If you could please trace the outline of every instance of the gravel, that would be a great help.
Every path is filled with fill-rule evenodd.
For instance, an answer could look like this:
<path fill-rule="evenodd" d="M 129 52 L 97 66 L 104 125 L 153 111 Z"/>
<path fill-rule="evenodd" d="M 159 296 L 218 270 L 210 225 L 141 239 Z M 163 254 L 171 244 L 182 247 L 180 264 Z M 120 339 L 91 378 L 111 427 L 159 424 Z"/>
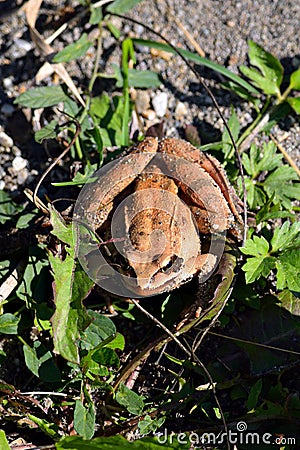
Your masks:
<path fill-rule="evenodd" d="M 240 65 L 247 63 L 247 40 L 252 39 L 279 58 L 288 75 L 300 65 L 300 3 L 293 0 L 168 0 L 145 1 L 127 14 L 162 33 L 175 45 L 195 51 L 179 26 L 183 26 L 192 35 L 207 57 L 237 73 Z M 31 41 L 23 10 L 19 7 L 23 0 L 0 3 L 0 137 L 1 189 L 21 190 L 30 182 L 35 184 L 34 174 L 43 172 L 49 163 L 49 156 L 43 147 L 36 144 L 33 138 L 31 112 L 25 109 L 21 111 L 12 101 L 18 94 L 35 85 L 34 78 L 42 62 Z M 194 75 L 178 57 L 162 52 L 155 52 L 141 46 L 136 52 L 137 68 L 154 70 L 162 75 L 162 84 L 157 90 L 137 90 L 131 94 L 136 99 L 141 117 L 141 124 L 144 129 L 164 119 L 166 136 L 184 136 L 184 127 L 191 122 L 199 129 L 204 142 L 223 130 L 223 124 L 209 97 Z M 200 67 L 201 73 L 212 88 L 225 118 L 230 118 L 232 104 L 243 127 L 252 120 L 250 105 L 233 97 L 230 93 L 220 89 L 220 76 Z M 288 119 L 281 122 L 273 128 L 274 134 L 295 161 L 300 162 L 299 136 L 300 132 L 299 118 L 291 114 Z M 61 12 L 64 7 L 76 7 L 79 2 L 72 1 L 47 0 L 42 3 L 38 29 L 47 37 L 60 26 Z M 94 48 L 90 48 L 86 60 L 67 64 L 67 69 L 77 84 L 84 90 L 88 83 L 93 69 Z M 120 52 L 112 50 L 115 40 L 105 29 L 103 35 L 103 57 L 100 62 L 100 70 L 112 74 L 112 63 L 120 64 Z M 117 18 L 111 18 L 114 25 L 122 27 L 123 33 L 147 39 L 159 39 L 140 25 L 135 25 Z M 57 39 L 52 45 L 58 49 L 78 39 L 82 30 L 77 26 L 73 26 L 64 31 L 63 39 Z M 88 25 L 84 31 L 94 32 Z M 110 89 L 103 82 L 101 88 Z M 53 80 L 49 78 L 44 81 L 48 83 Z"/>

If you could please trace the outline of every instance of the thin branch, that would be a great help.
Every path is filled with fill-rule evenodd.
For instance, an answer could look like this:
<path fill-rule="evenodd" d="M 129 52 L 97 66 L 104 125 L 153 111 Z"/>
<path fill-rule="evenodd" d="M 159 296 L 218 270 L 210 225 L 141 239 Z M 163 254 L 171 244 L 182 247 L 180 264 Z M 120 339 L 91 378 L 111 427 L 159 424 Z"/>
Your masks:
<path fill-rule="evenodd" d="M 283 155 L 284 157 L 290 165 L 296 172 L 299 177 L 300 177 L 300 170 L 295 162 L 280 143 L 278 142 L 274 136 L 270 133 L 270 137 L 280 151 Z"/>

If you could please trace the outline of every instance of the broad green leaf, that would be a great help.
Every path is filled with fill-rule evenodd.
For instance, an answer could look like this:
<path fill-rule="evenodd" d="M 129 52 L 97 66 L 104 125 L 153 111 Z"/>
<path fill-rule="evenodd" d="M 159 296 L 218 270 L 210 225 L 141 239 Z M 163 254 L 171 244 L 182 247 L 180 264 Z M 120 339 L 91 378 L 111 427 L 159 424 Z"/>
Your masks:
<path fill-rule="evenodd" d="M 300 292 L 300 248 L 290 250 L 280 255 L 279 256 L 276 262 L 277 275 L 276 278 L 277 278 L 276 285 L 278 289 L 282 290 L 287 287 L 290 291 Z"/>
<path fill-rule="evenodd" d="M 239 135 L 240 129 L 240 125 L 237 116 L 234 111 L 228 121 L 228 125 L 235 143 L 236 142 Z M 234 146 L 232 145 L 231 139 L 227 130 L 227 128 L 225 128 L 222 135 L 223 151 L 226 159 Z"/>
<path fill-rule="evenodd" d="M 119 435 L 108 437 L 100 437 L 88 441 L 78 436 L 71 436 L 65 437 L 55 444 L 57 450 L 114 450 L 118 449 L 131 450 L 188 450 L 190 447 L 189 437 L 180 435 L 180 439 L 176 439 L 176 434 L 170 434 L 169 436 L 165 435 L 138 439 L 131 442 Z"/>
<path fill-rule="evenodd" d="M 295 316 L 300 316 L 300 304 L 299 300 L 290 290 L 286 289 L 284 290 L 278 294 L 278 297 L 281 303 L 280 306 L 285 309 L 291 314 Z"/>
<path fill-rule="evenodd" d="M 161 81 L 158 74 L 156 72 L 148 70 L 128 69 L 128 83 L 129 87 L 140 88 L 138 89 L 149 88 L 153 88 L 161 86 Z M 123 85 L 123 78 L 122 73 L 119 66 L 114 65 L 114 69 L 117 82 L 116 83 L 116 87 L 121 88 Z"/>
<path fill-rule="evenodd" d="M 69 245 L 69 252 L 74 256 L 73 239 L 73 229 L 71 224 L 66 224 L 63 218 L 57 210 L 50 204 L 49 205 L 50 217 L 50 221 L 53 228 L 51 232 L 56 237 L 63 242 Z"/>
<path fill-rule="evenodd" d="M 279 167 L 269 175 L 264 182 L 264 189 L 270 198 L 274 194 L 274 203 L 280 203 L 288 209 L 291 207 L 291 200 L 300 200 L 300 183 L 291 183 L 294 181 L 298 181 L 298 177 L 297 174 L 293 168 L 287 165 L 282 165 L 284 166 Z"/>
<path fill-rule="evenodd" d="M 34 210 L 24 213 L 20 215 L 17 221 L 16 226 L 17 229 L 23 229 L 28 227 L 29 225 L 30 227 L 30 222 L 32 222 L 37 219 L 39 213 L 37 209 L 35 208 Z"/>
<path fill-rule="evenodd" d="M 53 273 L 54 279 L 54 290 L 55 294 L 54 301 L 56 307 L 54 314 L 51 319 L 53 331 L 53 338 L 55 351 L 68 360 L 75 363 L 79 363 L 78 349 L 78 345 L 77 341 L 88 320 L 82 301 L 86 296 L 92 287 L 93 283 L 84 271 L 76 262 L 72 256 L 67 255 L 64 261 L 49 253 L 49 258 Z"/>
<path fill-rule="evenodd" d="M 264 143 L 262 150 L 253 144 L 250 149 L 249 157 L 247 153 L 243 153 L 242 158 L 243 165 L 247 173 L 253 177 L 251 178 L 256 178 L 261 172 L 266 171 L 271 171 L 280 165 L 282 158 L 282 154 L 276 154 L 276 148 L 275 144 L 271 141 L 267 142 L 269 143 Z"/>
<path fill-rule="evenodd" d="M 80 57 L 84 55 L 87 51 L 93 44 L 93 42 L 89 41 L 86 33 L 83 33 L 79 40 L 67 46 L 62 50 L 55 55 L 52 59 L 53 64 L 54 63 L 58 63 L 67 62 Z"/>
<path fill-rule="evenodd" d="M 246 283 L 251 283 L 258 279 L 262 276 L 267 277 L 272 269 L 275 267 L 276 258 L 272 257 L 254 257 L 252 258 L 248 258 L 242 269 L 245 273 Z"/>
<path fill-rule="evenodd" d="M 49 422 L 46 420 L 33 415 L 34 414 L 28 414 L 28 418 L 38 426 L 44 433 L 52 438 L 52 439 L 57 440 L 60 438 L 58 431 L 59 430 L 58 425 L 52 422 Z"/>
<path fill-rule="evenodd" d="M 95 410 L 93 402 L 88 402 L 85 407 L 80 400 L 76 400 L 74 415 L 74 427 L 78 434 L 85 439 L 90 439 L 93 437 L 95 429 Z"/>
<path fill-rule="evenodd" d="M 99 7 L 94 8 L 92 4 L 90 4 L 90 9 L 91 15 L 89 21 L 90 24 L 93 25 L 99 24 L 102 20 L 103 18 L 102 9 L 103 8 Z"/>
<path fill-rule="evenodd" d="M 116 332 L 116 328 L 114 324 L 111 319 L 94 311 L 88 310 L 88 315 L 90 323 L 88 327 L 82 332 L 81 337 L 80 343 L 82 349 L 89 350 L 94 348 L 98 346 L 102 342 L 107 339 L 111 338 L 113 335 L 112 343 L 115 338 Z M 113 348 L 118 348 L 117 346 Z"/>
<path fill-rule="evenodd" d="M 13 219 L 15 215 L 22 211 L 25 207 L 21 205 L 17 205 L 14 201 L 13 203 L 11 196 L 6 192 L 2 190 L 0 190 L 0 224 L 3 224 L 8 221 Z"/>
<path fill-rule="evenodd" d="M 267 240 L 262 236 L 262 237 L 255 236 L 251 239 L 247 239 L 245 245 L 245 246 L 240 249 L 243 253 L 247 255 L 251 255 L 260 257 L 264 257 L 268 255 L 269 249 L 269 244 Z"/>
<path fill-rule="evenodd" d="M 59 131 L 58 124 L 57 120 L 52 120 L 51 122 L 41 129 L 36 132 L 35 135 L 35 140 L 39 143 L 40 143 L 45 139 L 54 139 L 57 135 Z"/>
<path fill-rule="evenodd" d="M 14 104 L 19 104 L 22 106 L 32 108 L 43 108 L 52 106 L 56 105 L 61 102 L 63 102 L 68 98 L 61 86 L 48 86 L 46 87 L 39 87 L 27 90 L 27 91 L 21 94 L 14 100 Z"/>
<path fill-rule="evenodd" d="M 151 416 L 150 415 L 146 415 L 143 420 L 139 420 L 138 427 L 141 434 L 144 435 L 151 433 L 155 433 L 157 429 L 159 429 L 163 424 L 166 418 L 165 417 L 155 418 L 151 418 Z"/>
<path fill-rule="evenodd" d="M 18 332 L 18 326 L 20 319 L 19 317 L 15 317 L 13 314 L 9 313 L 5 313 L 5 314 L 0 315 L 0 333 L 5 334 L 17 334 Z"/>
<path fill-rule="evenodd" d="M 287 101 L 294 111 L 298 114 L 300 114 L 300 97 L 295 98 L 291 97 L 289 97 L 288 96 Z"/>
<path fill-rule="evenodd" d="M 117 402 L 124 407 L 131 413 L 135 415 L 140 415 L 142 412 L 144 407 L 144 403 L 143 398 L 130 389 L 125 385 L 122 383 L 119 387 L 116 393 L 116 397 L 115 397 Z"/>
<path fill-rule="evenodd" d="M 279 88 L 281 84 L 283 76 L 283 68 L 280 62 L 270 53 L 254 42 L 250 40 L 249 43 L 249 57 L 251 65 L 257 67 L 260 71 L 242 66 L 240 69 L 242 73 L 251 79 L 254 85 L 262 90 L 266 95 L 280 95 L 280 90 Z"/>
<path fill-rule="evenodd" d="M 289 86 L 291 89 L 300 90 L 300 68 L 299 68 L 291 74 L 290 80 L 290 84 Z"/>
<path fill-rule="evenodd" d="M 116 0 L 106 8 L 106 11 L 110 13 L 115 13 L 122 14 L 126 12 L 142 1 L 144 0 Z"/>
<path fill-rule="evenodd" d="M 291 245 L 296 247 L 297 244 L 294 239 L 298 238 L 298 246 L 300 244 L 299 240 L 300 234 L 300 222 L 296 222 L 292 225 L 287 221 L 280 227 L 276 227 L 273 234 L 271 241 L 272 251 L 273 252 L 281 251 L 289 247 Z"/>
<path fill-rule="evenodd" d="M 23 350 L 26 364 L 29 369 L 39 378 L 43 381 L 50 382 L 56 382 L 61 380 L 60 372 L 54 362 L 51 352 L 45 348 L 43 344 L 39 341 L 35 341 L 32 349 L 29 345 L 23 345 Z"/>
<path fill-rule="evenodd" d="M 47 298 L 50 286 L 50 277 L 48 272 L 49 262 L 45 250 L 38 246 L 34 247 L 30 247 L 29 250 L 28 261 L 21 282 L 16 290 L 16 294 L 20 299 L 24 301 L 28 308 L 36 308 Z"/>
<path fill-rule="evenodd" d="M 266 200 L 266 196 L 262 189 L 255 184 L 255 181 L 249 178 L 245 178 L 245 185 L 247 192 L 247 201 L 251 210 L 253 210 L 257 208 L 257 206 L 263 206 Z"/>
<path fill-rule="evenodd" d="M 39 372 L 38 374 L 39 366 L 39 361 L 37 357 L 35 349 L 34 349 L 27 345 L 23 345 L 23 351 L 26 365 L 31 372 L 37 377 L 39 377 Z"/>
<path fill-rule="evenodd" d="M 180 54 L 181 54 L 189 60 L 195 62 L 195 63 L 209 68 L 221 74 L 227 78 L 231 80 L 237 84 L 243 87 L 250 93 L 259 94 L 259 91 L 257 90 L 250 84 L 245 80 L 224 67 L 206 58 L 201 57 L 195 53 L 179 48 L 177 48 Z M 176 51 L 168 45 L 163 43 L 154 41 L 134 38 L 132 40 L 134 44 L 141 46 L 145 46 L 149 48 L 153 48 L 165 51 L 176 54 Z"/>
<path fill-rule="evenodd" d="M 92 178 L 92 176 L 96 170 L 97 170 L 98 166 L 97 164 L 91 164 L 89 160 L 87 160 L 87 162 L 84 168 L 84 173 L 78 172 L 76 174 L 72 181 L 68 182 L 64 182 L 52 183 L 52 185 L 57 186 L 78 186 L 86 184 L 87 182 L 91 182 L 95 181 L 95 178 Z"/>
<path fill-rule="evenodd" d="M 3 430 L 0 430 L 0 446 L 1 450 L 10 450 L 10 446 L 8 444 L 5 433 Z"/>
<path fill-rule="evenodd" d="M 257 406 L 258 399 L 262 389 L 262 379 L 260 378 L 251 388 L 246 404 L 248 411 L 250 411 Z"/>

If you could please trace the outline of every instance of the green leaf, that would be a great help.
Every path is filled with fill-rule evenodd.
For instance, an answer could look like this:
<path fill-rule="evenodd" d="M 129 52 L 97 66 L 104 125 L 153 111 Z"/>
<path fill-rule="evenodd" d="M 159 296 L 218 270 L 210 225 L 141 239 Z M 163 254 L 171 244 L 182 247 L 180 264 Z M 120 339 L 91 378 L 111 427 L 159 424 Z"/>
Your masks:
<path fill-rule="evenodd" d="M 22 106 L 32 108 L 43 108 L 53 106 L 59 103 L 64 101 L 68 98 L 61 86 L 49 86 L 45 87 L 39 87 L 27 90 L 27 91 L 20 95 L 14 100 L 14 104 L 19 104 Z"/>
<path fill-rule="evenodd" d="M 142 412 L 144 407 L 144 403 L 143 398 L 130 389 L 125 385 L 122 383 L 119 387 L 116 393 L 116 401 L 121 405 L 126 408 L 129 412 L 135 415 L 140 415 Z"/>
<path fill-rule="evenodd" d="M 298 114 L 300 114 L 300 97 L 295 98 L 291 97 L 289 97 L 288 96 L 287 101 L 294 111 Z"/>
<path fill-rule="evenodd" d="M 276 154 L 276 148 L 275 144 L 271 141 L 268 142 L 263 144 L 262 152 L 255 144 L 251 145 L 249 157 L 247 153 L 243 153 L 242 157 L 242 161 L 246 171 L 252 178 L 256 178 L 261 172 L 266 171 L 271 171 L 280 165 L 282 158 L 282 154 Z"/>
<path fill-rule="evenodd" d="M 58 427 L 55 423 L 49 422 L 47 420 L 37 417 L 32 414 L 28 414 L 28 418 L 38 426 L 46 435 L 50 436 L 53 440 L 58 440 L 60 436 L 58 432 Z"/>
<path fill-rule="evenodd" d="M 42 380 L 48 382 L 56 382 L 61 380 L 60 372 L 54 362 L 51 352 L 45 348 L 45 346 L 40 341 L 35 341 L 32 349 L 29 345 L 24 345 L 23 349 L 25 360 L 27 366 L 34 374 L 36 376 Z"/>
<path fill-rule="evenodd" d="M 94 311 L 88 310 L 88 315 L 90 323 L 89 326 L 85 329 L 81 335 L 81 348 L 87 350 L 92 349 L 96 347 L 102 342 L 114 336 L 112 342 L 116 339 L 116 345 L 121 344 L 119 340 L 120 338 L 116 338 L 116 328 L 114 324 L 111 319 Z M 120 348 L 118 347 L 110 347 L 113 348 Z"/>
<path fill-rule="evenodd" d="M 248 411 L 250 411 L 257 406 L 258 399 L 262 389 L 262 379 L 259 379 L 251 388 L 246 404 Z"/>
<path fill-rule="evenodd" d="M 296 292 L 300 292 L 300 248 L 296 249 L 293 249 L 280 255 L 279 256 L 277 262 L 276 260 L 277 278 L 276 285 L 278 289 L 282 290 L 286 288 L 286 287 L 290 290 Z"/>
<path fill-rule="evenodd" d="M 0 190 L 0 224 L 3 224 L 8 221 L 13 219 L 14 216 L 24 209 L 24 205 L 18 205 L 14 202 L 12 200 L 11 196 L 6 192 L 2 190 Z"/>
<path fill-rule="evenodd" d="M 155 418 L 151 418 L 151 416 L 150 415 L 146 415 L 143 420 L 139 420 L 138 427 L 141 434 L 144 435 L 151 433 L 155 433 L 157 429 L 159 429 L 163 424 L 165 420 L 165 417 Z"/>
<path fill-rule="evenodd" d="M 116 0 L 106 8 L 107 12 L 111 13 L 115 13 L 122 14 L 126 12 L 142 1 L 144 0 Z"/>
<path fill-rule="evenodd" d="M 5 334 L 17 334 L 18 332 L 18 326 L 20 319 L 21 318 L 15 317 L 13 314 L 9 313 L 5 313 L 7 314 L 2 314 L 0 317 L 0 333 Z"/>
<path fill-rule="evenodd" d="M 92 176 L 96 170 L 97 170 L 98 166 L 97 164 L 91 164 L 89 160 L 87 160 L 87 162 L 84 168 L 84 172 L 82 175 L 82 173 L 78 171 L 74 177 L 72 181 L 66 182 L 64 182 L 52 183 L 53 186 L 78 186 L 86 184 L 87 182 L 91 182 L 95 181 L 95 178 L 92 178 Z"/>
<path fill-rule="evenodd" d="M 92 4 L 90 4 L 90 9 L 91 15 L 89 21 L 89 22 L 91 25 L 95 25 L 99 24 L 102 20 L 103 18 L 102 9 L 103 8 L 99 7 L 94 8 Z"/>
<path fill-rule="evenodd" d="M 247 255 L 251 255 L 260 257 L 264 257 L 268 255 L 269 249 L 269 244 L 267 240 L 262 236 L 263 237 L 254 236 L 253 239 L 247 239 L 245 245 L 245 246 L 240 249 L 243 253 Z"/>
<path fill-rule="evenodd" d="M 291 315 L 296 316 L 300 316 L 300 304 L 299 300 L 290 290 L 286 289 L 284 290 L 278 294 L 278 297 L 281 303 L 280 305 L 282 308 L 287 310 Z"/>
<path fill-rule="evenodd" d="M 19 229 L 23 229 L 28 227 L 29 225 L 30 227 L 30 222 L 32 222 L 36 219 L 37 219 L 39 213 L 37 209 L 35 209 L 31 211 L 26 213 L 25 212 L 19 216 L 19 217 L 16 224 L 16 228 Z"/>
<path fill-rule="evenodd" d="M 237 84 L 243 87 L 250 93 L 259 94 L 259 92 L 250 84 L 245 80 L 224 67 L 206 58 L 201 57 L 194 53 L 177 47 L 178 52 L 189 60 L 198 64 L 209 68 L 221 74 L 227 78 L 231 80 Z M 175 50 L 168 45 L 162 43 L 148 40 L 133 38 L 132 41 L 135 44 L 141 46 L 145 46 L 149 48 L 153 48 L 169 52 L 175 54 Z"/>
<path fill-rule="evenodd" d="M 283 68 L 280 62 L 270 53 L 254 42 L 250 40 L 249 43 L 249 57 L 251 65 L 257 67 L 260 71 L 243 66 L 240 69 L 244 75 L 251 79 L 254 85 L 263 91 L 266 95 L 280 95 L 280 90 L 279 88 L 281 84 L 283 76 Z"/>
<path fill-rule="evenodd" d="M 54 139 L 57 135 L 59 131 L 58 123 L 56 120 L 52 120 L 51 122 L 44 127 L 39 130 L 35 133 L 35 140 L 39 143 L 40 143 L 45 139 Z"/>
<path fill-rule="evenodd" d="M 55 293 L 54 301 L 56 308 L 51 320 L 53 331 L 53 338 L 55 351 L 68 360 L 75 363 L 79 363 L 78 349 L 78 345 L 77 341 L 81 332 L 86 326 L 89 321 L 84 307 L 82 301 L 87 295 L 93 285 L 92 281 L 71 255 L 67 255 L 63 261 L 58 257 L 48 254 L 54 277 Z"/>
<path fill-rule="evenodd" d="M 0 430 L 0 448 L 3 450 L 10 450 L 10 447 L 7 441 L 5 433 L 3 430 Z"/>
<path fill-rule="evenodd" d="M 252 258 L 248 258 L 242 269 L 245 273 L 246 283 L 248 284 L 253 282 L 258 279 L 262 276 L 267 277 L 272 269 L 275 267 L 276 258 L 272 257 L 256 257 Z"/>
<path fill-rule="evenodd" d="M 284 250 L 291 246 L 296 246 L 300 245 L 299 239 L 300 235 L 300 223 L 296 222 L 290 226 L 290 223 L 286 220 L 281 227 L 276 227 L 273 235 L 271 240 L 272 252 L 275 252 Z M 297 237 L 298 243 L 296 240 Z"/>
<path fill-rule="evenodd" d="M 245 185 L 247 192 L 247 201 L 251 210 L 253 210 L 257 208 L 257 206 L 263 206 L 266 200 L 266 196 L 262 189 L 256 185 L 254 180 L 251 179 L 246 177 L 245 180 Z"/>
<path fill-rule="evenodd" d="M 29 248 L 28 262 L 25 269 L 21 282 L 16 291 L 16 295 L 25 302 L 26 306 L 31 308 L 36 307 L 44 301 L 49 292 L 49 278 L 48 272 L 49 262 L 44 249 L 37 246 Z"/>
<path fill-rule="evenodd" d="M 289 88 L 291 89 L 300 90 L 300 68 L 298 69 L 292 73 L 290 79 L 290 83 Z"/>
<path fill-rule="evenodd" d="M 239 135 L 240 129 L 240 125 L 237 116 L 233 110 L 231 117 L 228 121 L 228 125 L 235 143 L 236 142 Z M 225 128 L 222 135 L 223 151 L 226 159 L 228 157 L 233 147 L 227 128 Z"/>
<path fill-rule="evenodd" d="M 92 439 L 95 429 L 95 410 L 94 405 L 90 400 L 85 407 L 80 400 L 76 400 L 74 415 L 74 427 L 77 433 L 85 439 Z"/>
<path fill-rule="evenodd" d="M 71 224 L 66 224 L 66 223 L 63 218 L 55 208 L 50 204 L 49 203 L 50 221 L 53 228 L 54 229 L 50 232 L 60 240 L 70 246 L 69 251 L 72 255 L 74 253 L 73 250 L 73 229 Z"/>
<path fill-rule="evenodd" d="M 269 175 L 264 182 L 264 189 L 270 198 L 274 194 L 274 203 L 281 203 L 285 208 L 290 209 L 291 207 L 291 200 L 300 200 L 300 183 L 291 183 L 294 181 L 298 181 L 298 177 L 297 174 L 293 168 L 287 165 L 282 165 L 284 166 L 279 167 Z"/>
<path fill-rule="evenodd" d="M 87 51 L 93 44 L 93 42 L 89 41 L 86 33 L 83 33 L 79 40 L 74 43 L 67 46 L 62 50 L 55 55 L 52 59 L 52 62 L 57 63 L 67 62 L 80 57 L 84 55 Z"/>
<path fill-rule="evenodd" d="M 176 439 L 176 434 L 170 434 L 169 436 L 165 435 L 161 436 L 149 437 L 132 441 L 130 442 L 122 436 L 118 435 L 109 437 L 100 437 L 87 441 L 78 436 L 71 436 L 65 437 L 56 443 L 56 450 L 113 450 L 117 449 L 132 450 L 187 450 L 190 448 L 190 443 L 188 437 L 184 435 L 184 444 L 182 434 L 180 435 L 180 439 Z"/>
<path fill-rule="evenodd" d="M 146 88 L 153 88 L 161 86 L 161 81 L 158 74 L 154 71 L 148 70 L 128 69 L 128 83 L 129 87 L 132 87 L 141 89 Z M 123 85 L 123 78 L 122 73 L 119 66 L 114 66 L 114 70 L 116 79 L 117 80 L 116 87 L 121 88 Z"/>

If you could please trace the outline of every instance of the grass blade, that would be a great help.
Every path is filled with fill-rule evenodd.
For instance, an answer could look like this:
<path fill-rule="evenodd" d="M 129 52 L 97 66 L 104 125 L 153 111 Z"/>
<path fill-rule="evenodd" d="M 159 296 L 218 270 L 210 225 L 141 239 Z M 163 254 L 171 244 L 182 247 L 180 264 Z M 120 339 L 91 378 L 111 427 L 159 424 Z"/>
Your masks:
<path fill-rule="evenodd" d="M 250 93 L 260 95 L 259 91 L 250 84 L 248 82 L 224 67 L 206 58 L 201 57 L 198 55 L 186 50 L 177 47 L 178 51 L 185 57 L 191 61 L 195 63 L 209 68 L 219 73 L 245 89 Z M 147 47 L 161 50 L 176 54 L 175 50 L 170 47 L 169 45 L 162 43 L 150 40 L 146 40 L 137 38 L 133 38 L 132 41 L 134 44 Z"/>

